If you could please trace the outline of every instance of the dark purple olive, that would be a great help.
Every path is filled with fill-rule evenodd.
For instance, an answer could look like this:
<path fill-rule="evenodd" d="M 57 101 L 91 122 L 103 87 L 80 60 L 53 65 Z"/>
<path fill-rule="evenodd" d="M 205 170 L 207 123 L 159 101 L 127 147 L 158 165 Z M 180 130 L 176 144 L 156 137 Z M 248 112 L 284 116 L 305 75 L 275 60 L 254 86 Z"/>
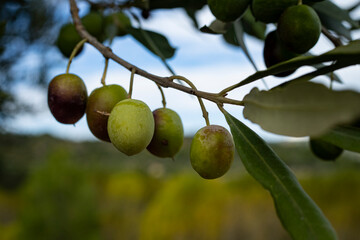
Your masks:
<path fill-rule="evenodd" d="M 77 122 L 84 115 L 86 107 L 87 99 L 87 92 L 86 87 L 82 79 L 76 75 L 72 74 L 62 74 L 53 78 L 50 83 L 48 89 L 48 105 L 52 114 L 58 122 L 66 124 L 73 124 Z"/>

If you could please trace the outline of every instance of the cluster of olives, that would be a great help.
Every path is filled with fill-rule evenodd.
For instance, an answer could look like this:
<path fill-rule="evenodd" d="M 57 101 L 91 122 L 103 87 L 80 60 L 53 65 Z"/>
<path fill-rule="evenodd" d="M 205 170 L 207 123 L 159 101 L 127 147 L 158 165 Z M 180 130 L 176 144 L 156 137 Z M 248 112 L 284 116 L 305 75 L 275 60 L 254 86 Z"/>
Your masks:
<path fill-rule="evenodd" d="M 99 11 L 92 11 L 80 19 L 82 23 L 87 31 L 99 41 L 102 42 L 107 39 L 112 38 L 116 36 L 123 36 L 127 34 L 129 26 L 131 28 L 131 21 L 124 13 L 120 12 L 113 13 L 109 15 L 105 16 Z M 61 27 L 56 43 L 57 46 L 60 51 L 65 57 L 69 58 L 72 52 L 77 43 L 81 41 L 81 37 L 77 32 L 73 23 L 67 23 Z M 82 49 L 81 49 L 76 53 L 79 54 Z"/>
<path fill-rule="evenodd" d="M 106 85 L 96 89 L 88 96 L 86 87 L 82 79 L 74 74 L 65 73 L 57 76 L 50 82 L 48 90 L 48 104 L 52 114 L 58 122 L 66 124 L 75 124 L 86 112 L 87 123 L 94 136 L 101 140 L 110 142 L 120 151 L 129 156 L 137 154 L 146 149 L 155 156 L 173 158 L 180 149 L 183 143 L 184 133 L 182 122 L 178 114 L 174 111 L 164 107 L 151 112 L 150 108 L 142 101 L 128 98 L 126 90 L 118 85 Z M 230 167 L 234 156 L 234 143 L 231 135 L 225 128 L 215 125 L 209 125 L 199 130 L 193 139 L 190 156 L 192 166 L 203 178 L 212 179 L 219 177 L 226 173 Z"/>
<path fill-rule="evenodd" d="M 310 5 L 323 0 L 304 0 L 304 4 L 299 4 L 299 0 L 212 0 L 208 0 L 208 4 L 211 11 L 216 18 L 224 22 L 232 22 L 239 18 L 244 14 L 249 6 L 252 13 L 256 20 L 265 23 L 277 23 L 277 29 L 266 36 L 263 53 L 265 64 L 268 67 L 305 53 L 311 49 L 317 42 L 320 36 L 321 30 L 321 23 L 317 14 Z M 293 71 L 290 71 L 281 73 L 275 76 L 282 77 L 287 76 L 293 73 Z"/>

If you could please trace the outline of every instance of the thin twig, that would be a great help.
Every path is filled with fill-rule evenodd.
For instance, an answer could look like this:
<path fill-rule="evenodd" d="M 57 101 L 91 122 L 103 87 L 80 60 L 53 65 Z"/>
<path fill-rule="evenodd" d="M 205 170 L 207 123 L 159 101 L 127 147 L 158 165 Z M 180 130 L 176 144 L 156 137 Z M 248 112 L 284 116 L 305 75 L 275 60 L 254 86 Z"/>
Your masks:
<path fill-rule="evenodd" d="M 331 34 L 331 32 L 325 27 L 323 25 L 321 30 L 324 35 L 332 42 L 335 47 L 338 47 L 343 45 L 343 44 L 340 39 L 341 38 L 338 38 Z"/>
<path fill-rule="evenodd" d="M 87 43 L 87 39 L 82 39 L 74 48 L 69 58 L 66 70 L 66 73 L 69 73 L 70 66 L 72 62 L 73 59 L 79 51 L 84 44 L 86 41 Z"/>
<path fill-rule="evenodd" d="M 79 9 L 78 8 L 75 0 L 69 0 L 70 4 L 70 9 L 73 21 L 77 31 L 81 37 L 87 39 L 89 44 L 96 48 L 105 58 L 111 59 L 130 71 L 134 68 L 137 74 L 146 78 L 153 81 L 163 87 L 168 88 L 173 88 L 186 93 L 194 95 L 201 98 L 206 99 L 215 103 L 231 104 L 236 105 L 242 105 L 242 101 L 237 100 L 224 97 L 217 94 L 195 90 L 177 83 L 170 81 L 169 77 L 163 77 L 152 74 L 126 61 L 113 53 L 111 48 L 105 46 L 87 32 L 83 25 L 81 21 L 78 13 Z"/>
<path fill-rule="evenodd" d="M 209 117 L 208 117 L 209 115 L 203 102 L 201 98 L 199 96 L 198 99 L 203 115 L 203 119 L 204 117 L 207 126 L 211 125 L 210 124 Z M 177 79 L 183 81 L 189 85 L 195 92 L 197 89 L 193 83 L 189 80 L 186 78 L 182 76 L 178 76 L 176 75 L 171 77 L 171 80 Z"/>
<path fill-rule="evenodd" d="M 106 80 L 105 82 L 108 67 L 109 59 L 107 58 L 105 58 L 105 65 L 103 74 L 101 79 L 101 83 L 104 87 L 106 84 Z"/>
<path fill-rule="evenodd" d="M 131 99 L 133 90 L 134 76 L 136 72 L 136 69 L 133 69 L 132 68 L 130 81 L 129 88 L 128 98 Z"/>

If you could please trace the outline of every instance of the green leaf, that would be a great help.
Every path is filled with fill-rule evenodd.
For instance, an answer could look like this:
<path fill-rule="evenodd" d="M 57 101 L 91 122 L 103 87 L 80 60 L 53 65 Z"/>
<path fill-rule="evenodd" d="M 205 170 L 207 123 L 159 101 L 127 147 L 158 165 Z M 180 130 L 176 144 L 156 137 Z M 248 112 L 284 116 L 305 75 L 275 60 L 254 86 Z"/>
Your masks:
<path fill-rule="evenodd" d="M 311 66 L 316 65 L 320 63 L 337 61 L 339 63 L 333 67 L 327 68 L 327 71 L 322 71 L 320 75 L 325 74 L 347 66 L 355 65 L 360 63 L 360 40 L 356 40 L 349 43 L 349 44 L 335 48 L 332 50 L 318 56 L 300 56 L 280 63 L 272 66 L 265 70 L 257 72 L 231 87 L 233 89 L 243 86 L 265 77 L 283 72 L 292 70 L 297 69 L 304 66 Z M 312 74 L 314 78 L 320 74 Z"/>
<path fill-rule="evenodd" d="M 188 8 L 190 9 L 185 9 L 186 12 L 188 16 L 192 21 L 194 25 L 194 26 L 197 30 L 199 27 L 198 22 L 196 18 L 196 14 L 197 10 L 195 9 Z"/>
<path fill-rule="evenodd" d="M 228 31 L 224 34 L 223 35 L 224 39 L 229 43 L 233 45 L 241 47 L 245 55 L 248 59 L 249 61 L 256 71 L 258 71 L 258 69 L 249 52 L 244 40 L 244 36 L 245 32 L 244 33 L 243 25 L 238 21 L 237 21 L 230 25 Z M 263 83 L 267 89 L 268 87 L 265 81 L 263 79 Z"/>
<path fill-rule="evenodd" d="M 216 19 L 208 26 L 204 26 L 200 28 L 200 31 L 204 33 L 215 34 L 223 34 L 227 32 L 229 25 L 228 23 L 225 23 L 221 21 Z"/>
<path fill-rule="evenodd" d="M 244 31 L 248 34 L 257 38 L 264 41 L 266 32 L 267 25 L 259 21 L 256 21 L 249 8 L 245 13 L 241 19 L 241 21 Z"/>
<path fill-rule="evenodd" d="M 353 121 L 360 115 L 360 94 L 352 91 L 332 91 L 322 85 L 310 82 L 302 82 L 290 84 L 284 87 L 275 88 L 269 91 L 259 91 L 256 87 L 247 95 L 243 98 L 244 106 L 244 117 L 259 125 L 265 130 L 278 134 L 297 137 L 308 136 L 318 136 L 324 133 L 336 125 Z"/>
<path fill-rule="evenodd" d="M 237 46 L 241 48 L 251 64 L 252 64 L 255 70 L 257 70 L 257 65 L 256 67 L 255 63 L 250 55 L 250 54 L 244 40 L 244 30 L 242 25 L 241 22 L 237 21 L 230 25 L 229 26 L 227 31 L 223 36 L 226 42 L 227 42 L 235 46 Z"/>
<path fill-rule="evenodd" d="M 133 28 L 129 28 L 128 32 L 139 42 L 149 50 L 153 53 L 161 58 L 167 59 L 172 57 L 174 54 L 176 49 L 172 47 L 166 37 L 158 33 L 151 31 L 141 29 Z"/>
<path fill-rule="evenodd" d="M 278 216 L 284 227 L 289 233 L 294 240 L 302 240 L 309 239 L 326 240 L 337 239 L 336 234 L 330 223 L 319 208 L 303 189 L 292 172 L 276 154 L 263 139 L 245 125 L 228 113 L 224 113 L 232 133 L 237 151 L 243 163 L 247 170 L 265 189 L 269 190 L 274 201 Z"/>
<path fill-rule="evenodd" d="M 321 13 L 330 17 L 331 18 L 340 22 L 345 21 L 347 21 L 352 27 L 359 28 L 359 24 L 350 17 L 349 12 L 337 6 L 337 5 L 330 1 L 323 1 L 313 5 L 313 8 L 319 13 Z"/>
<path fill-rule="evenodd" d="M 349 126 L 338 126 L 320 137 L 319 139 L 326 141 L 342 148 L 347 150 L 356 152 L 360 153 L 360 128 L 353 127 Z"/>
<path fill-rule="evenodd" d="M 340 36 L 343 36 L 349 40 L 352 40 L 351 34 L 351 30 L 346 28 L 343 24 L 342 21 L 339 21 L 332 18 L 332 17 L 321 12 L 318 12 L 318 15 L 321 21 L 321 22 L 327 29 L 332 30 Z"/>
<path fill-rule="evenodd" d="M 342 83 L 342 81 L 338 75 L 333 72 L 329 72 L 331 73 L 324 74 L 332 80 L 339 83 Z M 322 63 L 319 63 L 312 66 L 318 70 L 323 68 L 327 66 L 326 65 Z M 303 55 L 308 56 L 315 56 L 310 53 L 306 53 Z"/>

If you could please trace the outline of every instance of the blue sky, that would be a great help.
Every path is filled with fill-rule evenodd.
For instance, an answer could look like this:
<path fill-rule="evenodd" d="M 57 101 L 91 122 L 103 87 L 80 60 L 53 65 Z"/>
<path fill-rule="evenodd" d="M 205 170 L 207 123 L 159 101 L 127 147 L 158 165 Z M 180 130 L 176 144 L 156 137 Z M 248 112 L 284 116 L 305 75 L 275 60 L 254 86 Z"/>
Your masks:
<path fill-rule="evenodd" d="M 151 19 L 143 24 L 144 28 L 156 31 L 165 35 L 173 46 L 177 48 L 175 56 L 168 61 L 176 73 L 184 76 L 191 80 L 200 90 L 216 92 L 243 79 L 255 71 L 247 60 L 241 50 L 225 44 L 221 37 L 201 33 L 195 29 L 190 21 L 182 10 L 176 10 L 158 11 L 154 12 Z M 32 134 L 50 134 L 58 137 L 80 141 L 85 140 L 96 140 L 89 131 L 84 116 L 75 126 L 59 124 L 51 115 L 47 106 L 47 93 L 42 89 L 20 83 L 15 89 L 19 99 L 35 107 L 36 113 L 21 115 L 8 122 L 8 129 L 13 132 Z M 131 37 L 127 36 L 115 40 L 112 46 L 114 52 L 127 61 L 154 74 L 162 76 L 169 76 L 170 74 L 163 65 L 160 60 L 134 41 Z M 205 125 L 197 99 L 186 94 L 173 89 L 164 89 L 169 108 L 178 112 L 183 121 L 185 133 L 190 136 Z M 87 45 L 82 54 L 73 61 L 70 71 L 80 76 L 85 82 L 89 94 L 94 89 L 100 86 L 100 80 L 104 65 L 104 59 L 92 46 Z M 161 107 L 161 97 L 155 84 L 149 80 L 136 76 L 133 97 L 147 103 L 152 110 Z M 128 89 L 130 73 L 117 64 L 110 62 L 106 83 L 114 83 L 119 84 Z M 351 67 L 338 72 L 345 84 L 342 86 L 336 83 L 335 88 L 341 89 L 345 88 L 360 91 L 360 84 L 358 80 L 360 69 L 356 67 Z M 246 37 L 246 42 L 253 58 L 260 69 L 264 69 L 262 57 L 262 43 L 251 37 Z M 205 101 L 211 123 L 226 126 L 225 119 L 213 103 Z M 254 87 L 264 88 L 260 81 L 229 93 L 229 97 L 240 99 Z M 261 130 L 258 126 L 244 120 L 248 125 L 268 140 L 299 140 L 274 135 Z M 197 18 L 201 25 L 209 24 L 214 19 L 207 6 L 198 13 Z M 329 50 L 332 46 L 327 39 L 322 37 L 312 51 L 317 54 Z M 241 107 L 227 105 L 226 109 L 239 119 L 243 120 Z M 52 69 L 52 77 L 64 72 L 67 62 L 64 58 L 56 68 Z M 274 86 L 284 81 L 284 79 L 270 77 L 265 80 L 269 86 Z M 342 6 L 348 6 L 357 1 L 351 0 L 335 1 Z M 22 64 L 31 64 L 34 60 L 29 55 Z M 301 68 L 292 77 L 307 71 L 311 68 Z M 320 78 L 316 80 L 326 83 L 326 78 Z M 360 34 L 356 33 L 355 38 L 359 38 Z M 53 54 L 61 55 L 56 50 Z M 360 17 L 359 10 L 356 15 Z"/>

